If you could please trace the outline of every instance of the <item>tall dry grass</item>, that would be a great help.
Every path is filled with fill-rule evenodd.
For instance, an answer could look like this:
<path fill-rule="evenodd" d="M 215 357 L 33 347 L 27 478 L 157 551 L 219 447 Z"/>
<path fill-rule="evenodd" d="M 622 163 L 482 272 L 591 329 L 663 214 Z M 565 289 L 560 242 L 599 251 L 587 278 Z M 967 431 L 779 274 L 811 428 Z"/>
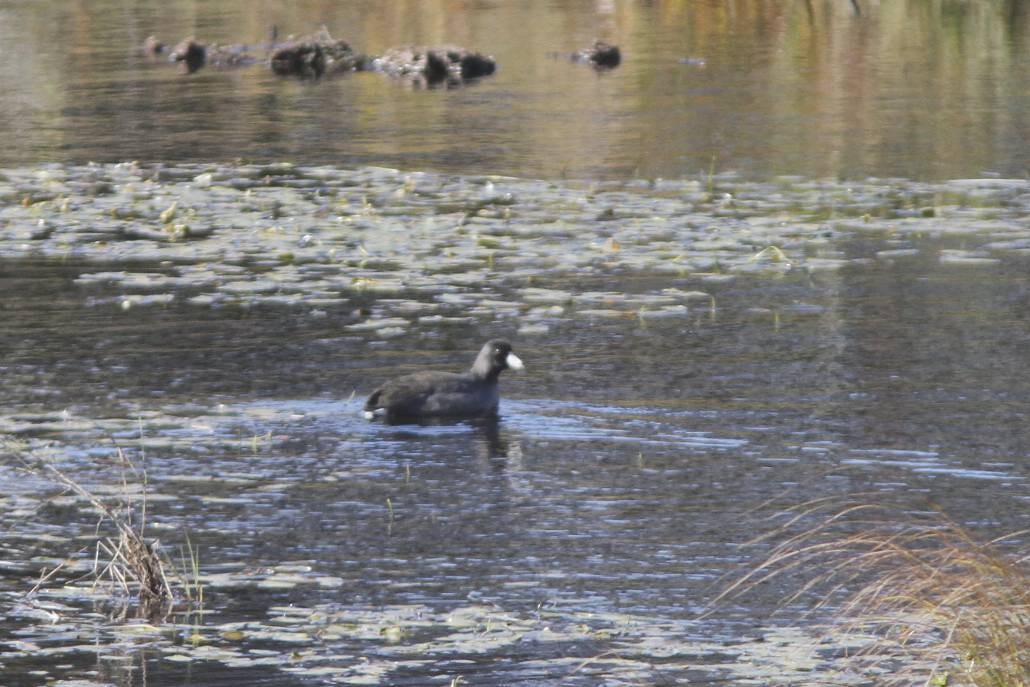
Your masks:
<path fill-rule="evenodd" d="M 739 596 L 776 579 L 782 584 L 787 576 L 798 581 L 783 601 L 787 605 L 808 598 L 814 608 L 831 608 L 844 630 L 873 638 L 860 652 L 863 666 L 882 669 L 877 685 L 970 685 L 976 687 L 1028 687 L 1030 677 L 1030 529 L 1000 537 L 983 539 L 937 510 L 916 516 L 892 507 L 863 502 L 841 503 L 839 499 L 822 499 L 780 512 L 785 522 L 752 543 L 776 542 L 763 561 L 723 590 L 718 600 Z"/>
<path fill-rule="evenodd" d="M 202 603 L 202 589 L 199 583 L 199 563 L 196 551 L 187 540 L 187 552 L 182 552 L 182 569 L 178 567 L 157 539 L 147 535 L 147 495 L 149 487 L 145 469 L 139 469 L 117 445 L 114 452 L 121 469 L 121 488 L 119 493 L 104 499 L 93 493 L 80 481 L 59 468 L 46 455 L 26 449 L 17 441 L 3 440 L 3 454 L 14 458 L 26 472 L 47 480 L 84 500 L 98 516 L 96 541 L 93 546 L 93 568 L 89 574 L 93 577 L 95 590 L 103 585 L 115 595 L 138 599 L 140 615 L 153 620 L 168 615 L 177 601 L 185 601 L 190 607 Z M 64 563 L 42 572 L 39 580 L 29 593 L 33 594 L 61 573 Z"/>

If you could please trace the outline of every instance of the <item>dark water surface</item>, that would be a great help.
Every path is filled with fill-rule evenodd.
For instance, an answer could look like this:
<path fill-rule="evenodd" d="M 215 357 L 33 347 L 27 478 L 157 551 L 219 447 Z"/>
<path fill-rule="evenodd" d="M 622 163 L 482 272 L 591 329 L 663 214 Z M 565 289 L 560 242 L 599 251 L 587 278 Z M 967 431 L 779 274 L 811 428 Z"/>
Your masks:
<path fill-rule="evenodd" d="M 843 185 L 790 180 L 764 185 L 721 179 L 710 193 L 695 182 L 577 186 L 365 170 L 132 166 L 8 170 L 2 187 L 3 395 L 0 431 L 17 440 L 6 451 L 44 457 L 101 494 L 138 493 L 138 472 L 123 487 L 116 446 L 147 470 L 149 528 L 170 547 L 197 545 L 206 611 L 160 624 L 111 622 L 108 595 L 73 579 L 89 571 L 97 516 L 85 502 L 4 462 L 0 586 L 8 617 L 0 660 L 7 685 L 32 685 L 62 677 L 89 684 L 448 684 L 458 676 L 483 685 L 790 682 L 876 683 L 852 671 L 799 606 L 770 615 L 800 577 L 789 576 L 697 619 L 726 578 L 756 563 L 764 549 L 739 545 L 773 526 L 758 505 L 864 493 L 913 517 L 937 508 L 986 537 L 1027 527 L 1030 381 L 1017 372 L 1030 364 L 1029 185 L 1019 180 Z M 418 369 L 462 369 L 487 337 L 510 336 L 528 370 L 504 375 L 500 421 L 429 426 L 389 426 L 360 419 L 361 399 L 385 377 Z M 26 599 L 38 572 L 70 557 L 69 570 Z"/>
<path fill-rule="evenodd" d="M 142 2 L 0 2 L 0 40 L 9 53 L 0 65 L 0 131 L 5 133 L 0 163 L 61 162 L 287 160 L 300 164 L 373 165 L 542 178 L 682 177 L 711 169 L 765 176 L 776 174 L 861 178 L 868 175 L 939 179 L 993 174 L 1023 176 L 1029 163 L 1030 12 L 1025 2 L 874 2 L 838 0 L 783 2 L 635 2 L 618 0 L 542 2 L 296 2 L 163 0 Z M 497 75 L 455 92 L 413 90 L 376 74 L 358 74 L 315 82 L 276 78 L 263 63 L 233 70 L 205 69 L 189 77 L 137 53 L 149 33 L 172 44 L 189 35 L 214 43 L 264 43 L 273 24 L 284 34 L 309 32 L 323 24 L 358 50 L 378 55 L 391 46 L 410 43 L 455 43 L 493 54 L 500 64 Z M 598 37 L 620 45 L 625 58 L 618 70 L 604 74 L 548 56 L 589 46 Z"/>

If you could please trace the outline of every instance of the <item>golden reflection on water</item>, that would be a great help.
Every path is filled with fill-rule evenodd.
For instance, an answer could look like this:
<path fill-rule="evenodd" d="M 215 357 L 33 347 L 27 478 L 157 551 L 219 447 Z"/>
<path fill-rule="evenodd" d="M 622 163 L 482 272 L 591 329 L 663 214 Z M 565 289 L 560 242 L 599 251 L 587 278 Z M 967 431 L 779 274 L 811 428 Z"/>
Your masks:
<path fill-rule="evenodd" d="M 747 175 L 962 177 L 988 173 L 1023 176 L 1030 160 L 1025 102 L 1030 75 L 1030 12 L 1022 2 L 877 2 L 833 0 L 777 3 L 746 1 L 455 2 L 442 0 L 395 2 L 204 2 L 72 3 L 57 1 L 0 4 L 0 40 L 11 49 L 0 65 L 0 128 L 7 133 L 0 160 L 6 166 L 48 161 L 285 159 L 304 163 L 365 164 L 537 177 L 678 177 L 737 170 Z M 357 74 L 315 83 L 276 78 L 261 64 L 230 71 L 204 70 L 187 78 L 168 65 L 143 60 L 134 49 L 152 32 L 171 43 L 190 34 L 211 42 L 265 43 L 274 24 L 283 34 L 307 32 L 323 24 L 360 50 L 375 54 L 403 43 L 455 43 L 493 54 L 501 67 L 497 75 L 456 91 L 414 91 L 377 74 Z M 597 38 L 618 43 L 625 57 L 622 66 L 607 75 L 553 58 L 552 53 L 582 48 Z"/>

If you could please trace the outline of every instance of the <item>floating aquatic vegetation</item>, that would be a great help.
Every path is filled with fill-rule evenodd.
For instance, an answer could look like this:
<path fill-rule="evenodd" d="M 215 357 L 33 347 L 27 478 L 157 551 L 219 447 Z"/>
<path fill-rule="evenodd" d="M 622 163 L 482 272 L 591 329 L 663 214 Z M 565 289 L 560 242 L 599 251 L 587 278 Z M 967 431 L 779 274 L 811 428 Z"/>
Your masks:
<path fill-rule="evenodd" d="M 1000 259 L 990 256 L 984 252 L 949 249 L 941 250 L 940 259 L 941 264 L 958 265 L 968 265 L 975 266 L 994 265 L 999 263 Z"/>
<path fill-rule="evenodd" d="M 666 289 L 687 283 L 717 285 L 745 272 L 768 278 L 790 272 L 833 272 L 866 259 L 826 249 L 856 233 L 878 233 L 893 242 L 875 255 L 881 261 L 917 255 L 906 237 L 970 236 L 972 245 L 940 253 L 941 266 L 992 266 L 1007 253 L 1030 252 L 1028 181 L 999 179 L 963 180 L 933 184 L 893 180 L 854 182 L 782 180 L 747 182 L 730 175 L 717 175 L 722 195 L 707 192 L 699 181 L 553 183 L 497 177 L 457 177 L 370 167 L 352 170 L 287 165 L 116 165 L 5 170 L 0 186 L 0 258 L 71 259 L 87 267 L 76 281 L 85 288 L 117 291 L 114 302 L 128 306 L 180 303 L 191 307 L 264 304 L 314 308 L 336 307 L 356 298 L 383 298 L 384 317 L 401 316 L 400 305 L 416 294 L 464 296 L 479 291 L 471 317 L 490 317 L 497 286 L 514 286 L 522 301 L 503 315 L 516 316 L 523 305 L 574 303 L 582 294 L 532 281 L 559 281 L 563 276 L 625 272 L 664 276 Z M 445 326 L 468 314 L 449 311 L 420 324 Z M 368 329 L 377 339 L 401 334 L 405 325 Z M 118 265 L 161 264 L 154 271 L 118 270 Z M 528 334 L 543 325 L 522 324 Z M 110 302 L 97 296 L 94 306 Z"/>

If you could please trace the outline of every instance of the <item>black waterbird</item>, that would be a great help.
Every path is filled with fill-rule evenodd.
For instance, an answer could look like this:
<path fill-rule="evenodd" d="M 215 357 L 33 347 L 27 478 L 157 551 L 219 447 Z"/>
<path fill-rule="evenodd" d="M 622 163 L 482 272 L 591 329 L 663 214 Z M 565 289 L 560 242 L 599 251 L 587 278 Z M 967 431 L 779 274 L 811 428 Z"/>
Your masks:
<path fill-rule="evenodd" d="M 494 338 L 483 345 L 470 371 L 462 373 L 431 371 L 415 372 L 387 382 L 372 393 L 364 405 L 364 417 L 384 416 L 388 420 L 416 420 L 441 417 L 460 418 L 491 416 L 496 415 L 499 402 L 498 377 L 505 369 L 520 370 L 524 367 L 522 362 L 514 353 L 509 342 Z"/>

